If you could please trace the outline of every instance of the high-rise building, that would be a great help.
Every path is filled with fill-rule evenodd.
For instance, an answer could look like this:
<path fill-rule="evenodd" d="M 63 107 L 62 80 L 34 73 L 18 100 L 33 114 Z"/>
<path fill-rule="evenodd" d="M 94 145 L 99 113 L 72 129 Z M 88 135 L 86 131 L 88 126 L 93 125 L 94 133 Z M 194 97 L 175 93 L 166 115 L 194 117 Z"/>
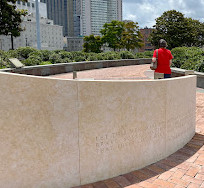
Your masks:
<path fill-rule="evenodd" d="M 73 6 L 74 22 L 74 36 L 78 36 L 81 35 L 81 29 L 80 24 L 81 26 L 80 22 L 81 24 L 81 0 L 73 0 Z"/>
<path fill-rule="evenodd" d="M 108 22 L 111 22 L 113 20 L 117 20 L 122 21 L 122 0 L 108 0 L 107 2 L 107 6 L 108 10 L 107 8 L 108 12 L 107 10 L 108 16 Z"/>
<path fill-rule="evenodd" d="M 117 20 L 122 21 L 122 0 L 81 0 L 81 34 L 84 35 L 88 35 L 92 34 L 96 35 L 100 35 L 100 31 L 105 23 L 110 22 L 113 20 Z"/>
<path fill-rule="evenodd" d="M 122 0 L 39 0 L 42 2 L 46 3 L 47 5 L 48 18 L 54 20 L 54 24 L 58 24 L 59 25 L 64 26 L 64 36 L 73 37 L 73 36 L 88 35 L 92 34 L 96 35 L 100 35 L 100 31 L 105 23 L 110 22 L 113 20 L 117 20 L 122 21 Z"/>
<path fill-rule="evenodd" d="M 47 8 L 48 18 L 54 21 L 54 25 L 55 24 L 63 26 L 63 32 L 64 36 L 74 36 L 74 15 L 73 4 L 74 0 L 41 0 L 39 1 L 47 4 Z"/>

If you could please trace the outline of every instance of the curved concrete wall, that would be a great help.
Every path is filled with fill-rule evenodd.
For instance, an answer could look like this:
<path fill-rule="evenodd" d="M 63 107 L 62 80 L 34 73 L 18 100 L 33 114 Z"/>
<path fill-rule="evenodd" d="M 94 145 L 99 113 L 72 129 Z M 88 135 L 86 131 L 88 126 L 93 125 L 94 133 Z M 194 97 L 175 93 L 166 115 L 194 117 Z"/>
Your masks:
<path fill-rule="evenodd" d="M 196 75 L 163 80 L 141 81 L 75 81 L 36 77 L 6 73 L 0 73 L 0 83 L 1 87 L 0 94 L 0 171 L 0 187 L 7 188 L 39 187 L 58 188 L 75 186 L 109 178 L 138 169 L 164 158 L 182 147 L 193 137 L 195 130 Z"/>
<path fill-rule="evenodd" d="M 81 62 L 63 63 L 51 64 L 45 65 L 27 66 L 20 68 L 15 69 L 17 68 L 0 69 L 0 71 L 16 73 L 23 74 L 39 76 L 46 76 L 51 75 L 64 73 L 76 71 L 80 71 L 87 70 L 105 68 L 123 66 L 134 65 L 149 64 L 151 63 L 151 59 L 143 58 L 140 59 L 128 59 L 110 60 L 90 61 Z"/>

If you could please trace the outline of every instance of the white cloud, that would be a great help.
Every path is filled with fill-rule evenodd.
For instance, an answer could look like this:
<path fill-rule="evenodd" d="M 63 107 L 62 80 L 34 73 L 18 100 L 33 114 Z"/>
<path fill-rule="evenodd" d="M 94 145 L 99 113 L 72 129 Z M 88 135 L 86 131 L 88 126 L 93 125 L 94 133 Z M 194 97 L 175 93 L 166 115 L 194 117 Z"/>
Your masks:
<path fill-rule="evenodd" d="M 134 22 L 138 22 L 140 27 L 142 28 L 146 26 L 148 27 L 152 27 L 155 23 L 155 19 L 162 15 L 164 11 L 173 10 L 173 9 L 178 11 L 182 13 L 187 17 L 192 17 L 193 19 L 197 19 L 201 21 L 204 21 L 204 16 L 203 12 L 204 8 L 204 0 L 170 0 L 166 1 L 162 0 L 123 0 L 123 19 L 126 20 L 133 20 Z"/>
<path fill-rule="evenodd" d="M 128 15 L 127 16 L 126 20 L 136 20 L 137 16 L 136 18 L 136 15 L 130 14 Z"/>

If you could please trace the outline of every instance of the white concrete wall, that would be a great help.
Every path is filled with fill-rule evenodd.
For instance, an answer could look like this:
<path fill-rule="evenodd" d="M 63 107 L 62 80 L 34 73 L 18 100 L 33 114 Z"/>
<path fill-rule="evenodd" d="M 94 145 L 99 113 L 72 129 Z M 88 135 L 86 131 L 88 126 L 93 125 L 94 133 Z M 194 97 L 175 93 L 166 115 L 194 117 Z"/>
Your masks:
<path fill-rule="evenodd" d="M 46 22 L 46 19 L 41 19 L 40 27 L 41 39 L 41 44 L 43 51 L 44 49 L 51 50 L 59 50 L 63 49 L 64 44 L 63 43 L 63 28 L 62 26 L 47 24 L 43 22 Z M 31 20 L 32 19 L 31 21 L 23 21 L 21 25 L 25 30 L 20 33 L 22 34 L 18 37 L 14 37 L 14 49 L 21 47 L 24 47 L 29 46 L 35 48 L 37 48 L 36 26 L 36 24 L 35 18 L 33 18 L 32 16 Z M 11 47 L 11 41 L 10 36 L 0 35 L 0 50 L 4 50 L 7 51 L 12 48 Z"/>
<path fill-rule="evenodd" d="M 36 11 L 36 9 L 35 0 L 29 0 L 27 1 L 31 4 L 28 6 L 28 2 L 27 4 L 26 2 L 24 6 L 22 1 L 21 3 L 20 1 L 20 5 L 17 1 L 16 3 L 17 9 L 24 9 L 28 11 L 28 13 L 35 13 Z M 39 2 L 39 11 L 40 17 L 48 18 L 47 17 L 47 8 L 46 3 Z"/>
<path fill-rule="evenodd" d="M 141 81 L 79 81 L 63 80 L 5 73 L 0 73 L 1 96 L 0 105 L 0 162 L 0 181 L 0 187 L 4 188 L 43 187 L 56 188 L 76 186 L 109 178 L 141 168 L 166 157 L 184 146 L 193 136 L 195 132 L 196 83 L 196 76 L 189 76 L 163 80 Z"/>

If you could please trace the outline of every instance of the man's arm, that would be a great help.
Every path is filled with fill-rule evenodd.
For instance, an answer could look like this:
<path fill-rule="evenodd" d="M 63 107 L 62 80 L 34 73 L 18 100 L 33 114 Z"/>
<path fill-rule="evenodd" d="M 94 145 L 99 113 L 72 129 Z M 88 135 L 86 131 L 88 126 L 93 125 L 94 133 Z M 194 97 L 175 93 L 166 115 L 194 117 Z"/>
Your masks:
<path fill-rule="evenodd" d="M 156 62 L 156 58 L 154 56 L 152 59 L 152 62 Z"/>
<path fill-rule="evenodd" d="M 171 67 L 172 62 L 172 58 L 170 61 L 169 59 L 169 64 Z"/>

